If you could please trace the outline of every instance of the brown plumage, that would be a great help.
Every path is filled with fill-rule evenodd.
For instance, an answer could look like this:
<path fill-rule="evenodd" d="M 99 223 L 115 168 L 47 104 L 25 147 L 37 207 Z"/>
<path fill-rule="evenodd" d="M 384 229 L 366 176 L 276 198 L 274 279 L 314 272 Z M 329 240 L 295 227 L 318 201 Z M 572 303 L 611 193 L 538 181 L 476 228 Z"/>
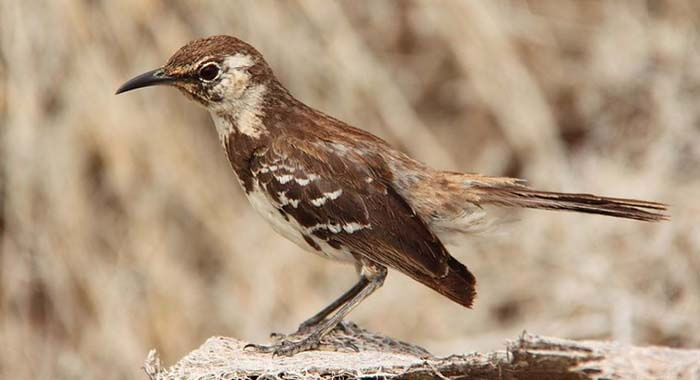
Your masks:
<path fill-rule="evenodd" d="M 660 221 L 668 219 L 667 215 L 660 213 L 668 207 L 662 203 L 619 198 L 603 197 L 590 194 L 583 194 L 552 192 L 533 190 L 523 186 L 510 186 L 488 187 L 477 186 L 472 189 L 482 204 L 493 204 L 503 206 L 550 210 L 560 210 L 611 216 L 650 222 Z"/>
<path fill-rule="evenodd" d="M 337 249 L 343 247 L 378 264 L 397 269 L 462 305 L 470 307 L 475 294 L 475 278 L 461 263 L 451 257 L 436 235 L 426 226 L 424 221 L 394 188 L 393 175 L 381 156 L 369 151 L 352 152 L 348 150 L 341 159 L 336 152 L 337 147 L 325 142 L 289 133 L 284 133 L 266 148 L 260 151 L 251 162 L 253 176 L 266 190 L 274 202 L 282 204 L 280 211 L 307 229 L 320 224 L 339 225 L 341 230 L 337 231 L 327 228 L 314 229 L 310 234 Z M 342 188 L 342 195 L 317 207 L 310 201 Z M 295 179 L 308 180 L 310 174 L 319 175 L 317 179 L 301 186 Z M 294 175 L 294 180 L 282 183 L 273 176 Z M 296 206 L 280 200 L 282 193 L 286 199 L 297 199 L 301 202 Z M 357 231 L 349 232 L 341 227 L 354 223 L 358 225 Z M 276 171 L 263 171 L 263 167 L 278 166 Z M 312 244 L 312 249 L 321 250 Z M 282 167 L 295 169 L 286 171 Z M 371 226 L 371 228 L 358 228 L 362 226 Z M 335 144 L 343 144 L 336 139 Z M 303 168 L 303 174 L 298 172 Z"/>
<path fill-rule="evenodd" d="M 483 210 L 487 206 L 576 211 L 646 221 L 667 220 L 665 204 L 644 201 L 532 190 L 516 179 L 435 170 L 395 149 L 381 139 L 307 106 L 292 96 L 278 81 L 260 53 L 251 46 L 234 37 L 216 36 L 190 42 L 182 48 L 162 67 L 137 77 L 124 84 L 117 93 L 158 83 L 172 85 L 209 110 L 230 163 L 252 205 L 279 233 L 306 249 L 329 258 L 354 263 L 360 274 L 360 282 L 336 301 L 301 325 L 295 336 L 303 339 L 287 339 L 270 347 L 254 346 L 259 350 L 289 355 L 316 347 L 321 337 L 329 331 L 355 306 L 381 285 L 389 267 L 400 271 L 463 306 L 472 307 L 475 295 L 475 279 L 468 269 L 449 254 L 442 242 L 454 236 L 472 232 L 489 223 L 491 216 Z"/>

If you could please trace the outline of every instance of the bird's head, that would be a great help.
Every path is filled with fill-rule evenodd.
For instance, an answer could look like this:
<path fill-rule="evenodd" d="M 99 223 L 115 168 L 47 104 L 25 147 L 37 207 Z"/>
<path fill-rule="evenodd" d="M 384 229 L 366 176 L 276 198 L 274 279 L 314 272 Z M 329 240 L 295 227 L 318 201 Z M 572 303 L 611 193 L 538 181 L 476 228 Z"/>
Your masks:
<path fill-rule="evenodd" d="M 139 88 L 156 85 L 170 85 L 176 87 L 189 97 L 214 112 L 236 111 L 236 108 L 245 107 L 245 104 L 241 104 L 251 90 L 259 90 L 265 86 L 265 82 L 274 77 L 269 67 L 259 52 L 250 45 L 234 37 L 219 35 L 191 41 L 176 52 L 164 66 L 137 76 L 123 84 L 116 92 L 117 94 Z"/>

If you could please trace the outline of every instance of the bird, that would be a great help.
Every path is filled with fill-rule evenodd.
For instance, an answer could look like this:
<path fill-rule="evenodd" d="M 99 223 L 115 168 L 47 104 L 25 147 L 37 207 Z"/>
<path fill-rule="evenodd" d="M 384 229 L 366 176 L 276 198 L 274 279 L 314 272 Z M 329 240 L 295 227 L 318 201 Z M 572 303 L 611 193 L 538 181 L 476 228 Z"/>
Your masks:
<path fill-rule="evenodd" d="M 191 41 L 176 51 L 164 65 L 128 80 L 117 90 L 116 94 L 148 86 L 165 85 L 174 87 L 209 111 L 221 144 L 233 171 L 251 205 L 278 233 L 304 249 L 329 259 L 354 264 L 359 276 L 358 282 L 336 300 L 302 323 L 295 332 L 270 345 L 248 345 L 252 350 L 286 356 L 318 348 L 322 338 L 337 326 L 348 313 L 382 285 L 391 267 L 466 308 L 472 307 L 476 294 L 476 279 L 469 269 L 449 253 L 444 242 L 476 232 L 493 222 L 492 210 L 524 208 L 581 212 L 651 222 L 668 220 L 667 205 L 662 203 L 584 194 L 542 191 L 529 188 L 522 179 L 457 172 L 435 169 L 394 148 L 382 139 L 313 108 L 294 97 L 277 78 L 261 53 L 249 44 L 234 36 L 217 35 Z"/>

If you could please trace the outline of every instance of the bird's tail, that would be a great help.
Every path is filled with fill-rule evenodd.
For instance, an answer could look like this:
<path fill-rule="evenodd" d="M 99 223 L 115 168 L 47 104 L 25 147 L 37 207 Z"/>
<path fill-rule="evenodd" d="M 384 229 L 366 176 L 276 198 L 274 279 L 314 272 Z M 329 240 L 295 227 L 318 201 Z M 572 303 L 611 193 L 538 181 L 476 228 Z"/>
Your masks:
<path fill-rule="evenodd" d="M 491 204 L 509 207 L 519 207 L 537 209 L 562 210 L 604 215 L 650 222 L 669 220 L 669 216 L 665 212 L 669 206 L 665 204 L 654 202 L 629 199 L 605 197 L 588 194 L 583 194 L 552 192 L 533 190 L 517 184 L 489 186 L 482 186 L 478 185 L 470 187 L 470 191 L 474 191 L 479 200 L 478 204 Z"/>
<path fill-rule="evenodd" d="M 476 296 L 476 280 L 474 275 L 468 270 L 466 266 L 450 255 L 448 255 L 446 272 L 439 278 L 423 273 L 412 272 L 410 276 L 444 296 L 457 303 L 467 308 L 471 308 Z"/>
<path fill-rule="evenodd" d="M 437 287 L 432 287 L 437 291 L 452 300 L 470 309 L 476 296 L 476 280 L 473 274 L 465 266 L 452 256 L 450 256 L 447 263 L 449 268 L 445 277 L 441 279 L 441 284 Z"/>

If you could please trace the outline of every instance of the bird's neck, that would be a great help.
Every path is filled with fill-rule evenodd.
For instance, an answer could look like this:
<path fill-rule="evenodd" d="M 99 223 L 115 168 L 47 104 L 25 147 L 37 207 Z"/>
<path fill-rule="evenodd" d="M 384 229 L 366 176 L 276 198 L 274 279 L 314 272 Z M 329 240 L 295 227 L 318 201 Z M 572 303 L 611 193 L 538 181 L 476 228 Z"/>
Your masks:
<path fill-rule="evenodd" d="M 270 114 L 269 110 L 289 109 L 296 101 L 282 85 L 276 80 L 271 80 L 264 83 L 257 83 L 250 86 L 243 91 L 241 95 L 236 98 L 223 101 L 214 108 L 210 108 L 210 113 L 213 119 L 221 142 L 227 141 L 232 133 L 242 135 L 254 140 L 262 139 L 271 133 L 271 129 L 276 127 L 275 123 L 271 123 L 266 119 Z"/>
<path fill-rule="evenodd" d="M 238 99 L 228 101 L 214 109 L 209 109 L 221 142 L 231 164 L 246 192 L 250 191 L 252 187 L 252 180 L 248 166 L 251 158 L 256 150 L 264 149 L 275 135 L 275 129 L 282 127 L 280 122 L 282 110 L 291 110 L 297 102 L 281 84 L 274 80 L 263 84 L 255 84 L 246 89 Z"/>
<path fill-rule="evenodd" d="M 246 89 L 239 98 L 229 100 L 225 100 L 215 108 L 209 110 L 214 121 L 217 132 L 222 143 L 226 141 L 232 133 L 241 134 L 249 137 L 253 139 L 259 139 L 265 134 L 269 133 L 263 123 L 265 96 L 267 92 L 267 86 L 263 84 L 257 84 Z"/>

